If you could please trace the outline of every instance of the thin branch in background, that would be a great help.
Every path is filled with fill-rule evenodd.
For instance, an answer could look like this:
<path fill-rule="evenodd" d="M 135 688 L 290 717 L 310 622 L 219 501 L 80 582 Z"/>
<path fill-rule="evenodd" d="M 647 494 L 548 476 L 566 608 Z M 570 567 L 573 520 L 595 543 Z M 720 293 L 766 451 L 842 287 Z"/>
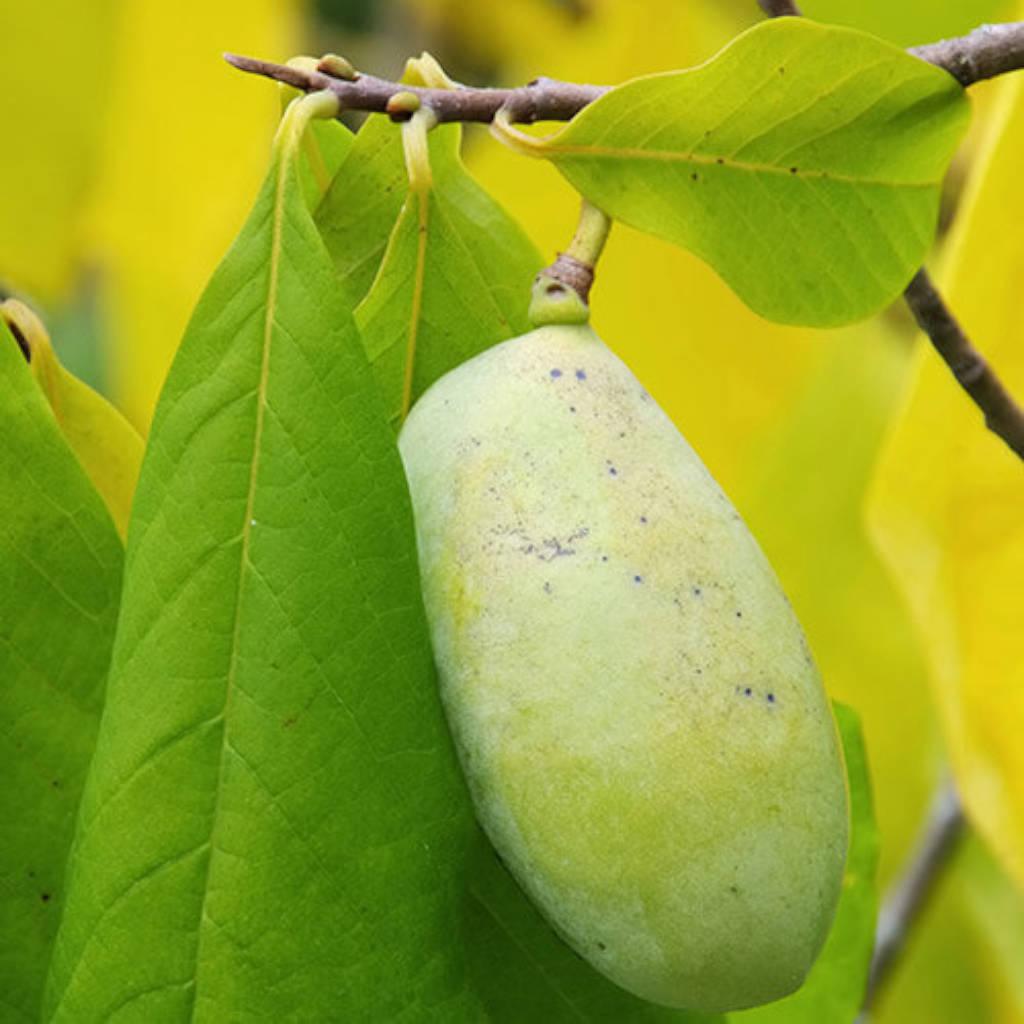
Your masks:
<path fill-rule="evenodd" d="M 1024 64 L 1024 21 L 999 24 L 983 25 L 966 36 L 910 48 L 909 53 L 944 69 L 966 87 L 976 82 L 1020 69 Z"/>
<path fill-rule="evenodd" d="M 867 1024 L 869 1010 L 876 1005 L 880 993 L 906 947 L 909 935 L 951 862 L 967 826 L 958 795 L 952 783 L 946 783 L 937 792 L 913 854 L 902 874 L 890 889 L 878 919 L 875 947 L 861 1016 L 857 1024 Z"/>
<path fill-rule="evenodd" d="M 972 344 L 934 286 L 927 271 L 922 268 L 914 277 L 903 295 L 920 328 L 925 332 L 959 384 L 984 414 L 986 426 L 1006 443 L 1020 458 L 1024 459 L 1024 412 L 1009 393 L 985 359 Z"/>
<path fill-rule="evenodd" d="M 792 16 L 800 16 L 802 13 L 797 4 L 792 0 L 758 0 L 759 4 L 762 9 L 769 17 Z"/>

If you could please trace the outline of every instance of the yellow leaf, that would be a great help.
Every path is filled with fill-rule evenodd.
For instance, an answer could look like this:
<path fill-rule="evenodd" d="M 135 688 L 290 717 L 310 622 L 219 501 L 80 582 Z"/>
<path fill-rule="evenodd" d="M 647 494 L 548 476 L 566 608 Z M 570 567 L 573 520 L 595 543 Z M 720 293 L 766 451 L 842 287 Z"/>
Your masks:
<path fill-rule="evenodd" d="M 1019 885 L 1024 883 L 1024 602 L 1024 466 L 1003 443 L 985 430 L 979 413 L 932 350 L 922 344 L 913 386 L 881 463 L 870 506 L 874 537 L 908 602 L 922 636 L 953 765 L 970 816 Z M 1015 394 L 1024 396 L 1024 231 L 1024 195 L 1019 172 L 1024 163 L 1024 81 L 1017 77 L 1002 84 L 1001 108 L 975 171 L 951 242 L 948 264 L 940 281 L 947 299 L 966 330 Z"/>
<path fill-rule="evenodd" d="M 9 299 L 0 304 L 0 315 L 12 329 L 20 343 L 28 350 L 32 374 L 44 395 L 65 438 L 105 503 L 122 540 L 126 534 L 131 504 L 143 453 L 143 440 L 112 404 L 64 369 L 58 360 L 43 324 L 29 308 L 17 300 Z"/>
<path fill-rule="evenodd" d="M 81 208 L 95 175 L 113 46 L 113 32 L 118 4 L 113 0 L 53 0 L 47 3 L 10 2 L 4 3 L 0 36 L 0 125 L 3 131 L 4 155 L 0 165 L 0 282 L 46 301 L 67 298 L 80 252 Z"/>
<path fill-rule="evenodd" d="M 101 191 L 91 220 L 102 271 L 111 338 L 109 356 L 114 396 L 132 422 L 145 429 L 167 369 L 201 289 L 237 231 L 258 189 L 278 112 L 277 88 L 231 69 L 220 56 L 227 50 L 286 60 L 296 48 L 300 0 L 184 0 L 175 4 L 146 0 L 123 5 Z"/>

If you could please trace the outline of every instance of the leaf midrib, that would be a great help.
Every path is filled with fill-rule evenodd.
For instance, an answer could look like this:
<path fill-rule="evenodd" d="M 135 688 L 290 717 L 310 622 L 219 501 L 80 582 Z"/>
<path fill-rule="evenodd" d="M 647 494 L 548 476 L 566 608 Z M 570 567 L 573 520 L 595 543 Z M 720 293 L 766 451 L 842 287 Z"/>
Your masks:
<path fill-rule="evenodd" d="M 738 160 L 734 158 L 694 153 L 683 153 L 667 150 L 656 150 L 633 147 L 620 147 L 547 143 L 544 147 L 544 155 L 553 157 L 566 156 L 599 157 L 659 161 L 667 163 L 681 163 L 734 169 L 755 174 L 768 174 L 800 179 L 812 178 L 835 181 L 856 186 L 876 186 L 888 188 L 927 189 L 936 187 L 936 181 L 898 181 L 856 176 L 840 172 L 811 169 L 799 169 L 792 171 L 790 167 Z"/>
<path fill-rule="evenodd" d="M 284 193 L 287 180 L 289 148 L 282 144 L 277 153 L 278 171 L 274 194 L 266 309 L 264 320 L 260 376 L 256 397 L 257 403 L 247 497 L 241 536 L 240 566 L 224 705 L 221 715 L 222 733 L 216 780 L 216 790 L 209 841 L 210 845 L 198 922 L 191 1004 L 189 1018 L 195 1023 L 198 1001 L 200 968 L 202 961 L 204 927 L 214 859 L 216 854 L 225 764 L 229 749 L 228 726 L 233 695 L 235 691 L 242 621 L 242 601 L 251 541 L 256 489 L 259 472 L 269 376 L 269 361 L 276 310 L 284 214 Z"/>

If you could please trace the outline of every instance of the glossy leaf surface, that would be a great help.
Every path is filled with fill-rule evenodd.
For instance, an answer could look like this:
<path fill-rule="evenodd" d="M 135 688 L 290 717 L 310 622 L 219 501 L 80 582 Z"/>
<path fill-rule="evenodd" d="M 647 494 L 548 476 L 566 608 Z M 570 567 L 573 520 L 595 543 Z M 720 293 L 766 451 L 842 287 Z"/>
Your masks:
<path fill-rule="evenodd" d="M 198 306 L 161 400 L 142 473 L 129 543 L 124 604 L 113 660 L 109 696 L 77 833 L 68 904 L 50 976 L 46 1014 L 50 1020 L 357 1019 L 370 1005 L 383 1020 L 459 1019 L 466 996 L 453 936 L 465 840 L 471 825 L 436 695 L 414 561 L 411 517 L 398 455 L 333 269 L 312 223 L 293 161 L 302 124 L 297 104 L 282 123 L 269 175 L 248 222 Z"/>
<path fill-rule="evenodd" d="M 499 133 L 522 151 L 551 159 L 576 188 L 615 218 L 689 248 L 710 263 L 754 310 L 769 319 L 826 327 L 866 317 L 897 297 L 921 261 L 934 235 L 942 177 L 966 124 L 967 107 L 962 90 L 948 74 L 868 35 L 796 19 L 780 19 L 751 28 L 703 66 L 634 80 L 616 88 L 579 113 L 565 128 L 541 141 L 509 128 Z"/>
<path fill-rule="evenodd" d="M 3 506 L 0 540 L 0 901 L 0 1020 L 35 1023 L 51 948 L 66 899 L 65 863 L 73 835 L 75 816 L 97 730 L 118 608 L 123 552 L 110 516 L 66 441 L 4 320 L 0 318 L 0 494 Z"/>

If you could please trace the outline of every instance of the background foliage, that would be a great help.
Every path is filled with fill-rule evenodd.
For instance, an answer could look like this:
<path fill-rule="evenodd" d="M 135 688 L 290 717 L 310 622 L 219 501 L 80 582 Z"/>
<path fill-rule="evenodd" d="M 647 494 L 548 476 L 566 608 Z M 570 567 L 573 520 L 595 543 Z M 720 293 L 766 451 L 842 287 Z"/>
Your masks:
<path fill-rule="evenodd" d="M 965 850 L 922 927 L 877 1019 L 884 1022 L 1024 1021 L 1024 912 L 1003 868 L 1024 876 L 1024 795 L 991 786 L 990 762 L 1018 777 L 1023 710 L 1019 624 L 1007 615 L 1020 571 L 1019 468 L 982 430 L 976 413 L 918 342 L 900 309 L 843 331 L 821 332 L 769 324 L 748 311 L 704 264 L 682 251 L 618 225 L 605 255 L 594 299 L 594 324 L 667 409 L 740 508 L 774 564 L 802 620 L 833 696 L 857 708 L 864 722 L 880 827 L 883 886 L 901 862 L 947 755 L 967 782 L 966 797 L 1000 866 L 977 839 Z M 282 60 L 296 52 L 338 50 L 363 66 L 398 75 L 409 52 L 430 48 L 457 80 L 520 83 L 540 73 L 584 81 L 609 81 L 698 63 L 756 18 L 752 2 L 528 0 L 490 6 L 462 0 L 421 0 L 376 4 L 257 0 L 168 5 L 60 2 L 51 5 L 7 4 L 0 65 L 0 116 L 18 155 L 0 164 L 0 281 L 41 305 L 64 362 L 103 389 L 143 431 L 191 310 L 253 201 L 265 169 L 279 104 L 274 89 L 232 72 L 218 57 L 226 49 Z M 963 195 L 955 173 L 945 201 L 962 215 L 942 263 L 951 303 L 1018 395 L 1024 392 L 1016 301 L 1024 287 L 1024 252 L 1005 212 L 1019 199 L 1022 87 L 1007 81 L 977 90 L 978 125 L 962 157 L 971 177 Z M 576 214 L 575 196 L 552 167 L 511 154 L 469 128 L 465 148 L 468 167 L 515 215 L 545 257 L 566 243 Z M 871 30 L 904 46 L 1024 12 L 994 0 L 902 4 L 870 0 L 856 6 L 824 0 L 808 13 Z M 862 513 L 870 493 L 871 532 Z"/>

